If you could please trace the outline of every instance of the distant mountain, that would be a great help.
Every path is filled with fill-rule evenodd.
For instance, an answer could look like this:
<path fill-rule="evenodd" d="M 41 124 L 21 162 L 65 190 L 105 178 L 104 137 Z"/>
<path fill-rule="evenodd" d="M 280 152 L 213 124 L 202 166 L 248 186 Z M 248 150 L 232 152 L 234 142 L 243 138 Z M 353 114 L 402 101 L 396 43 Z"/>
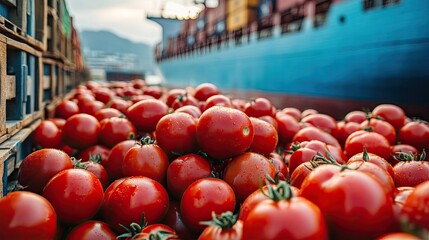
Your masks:
<path fill-rule="evenodd" d="M 146 44 L 142 43 L 136 43 L 129 40 L 121 37 L 111 32 L 107 31 L 99 31 L 85 30 L 80 33 L 80 38 L 84 49 L 88 49 L 92 51 L 98 51 L 110 54 L 118 53 L 123 54 L 136 54 L 139 56 L 137 64 L 142 69 L 146 71 L 153 72 L 154 67 L 155 63 L 154 58 L 153 51 L 152 47 Z"/>

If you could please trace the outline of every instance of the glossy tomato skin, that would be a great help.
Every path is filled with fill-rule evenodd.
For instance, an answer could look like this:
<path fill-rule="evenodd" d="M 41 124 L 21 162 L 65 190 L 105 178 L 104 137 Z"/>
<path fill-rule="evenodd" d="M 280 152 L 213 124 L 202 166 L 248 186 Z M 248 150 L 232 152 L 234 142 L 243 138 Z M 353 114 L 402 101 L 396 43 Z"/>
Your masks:
<path fill-rule="evenodd" d="M 391 124 L 392 124 L 395 129 L 399 130 L 405 123 L 406 116 L 402 108 L 396 105 L 390 104 L 380 104 L 373 109 L 372 114 L 373 116 L 377 116 L 380 117 Z"/>
<path fill-rule="evenodd" d="M 277 131 L 274 126 L 269 123 L 264 121 L 257 118 L 251 117 L 250 119 L 252 123 L 254 131 L 254 137 L 252 143 L 250 147 L 250 151 L 258 153 L 267 156 L 274 151 L 277 146 L 278 140 L 278 135 Z"/>
<path fill-rule="evenodd" d="M 202 112 L 201 111 L 198 107 L 191 105 L 188 105 L 181 107 L 175 110 L 175 112 L 183 112 L 189 114 L 195 118 L 196 119 L 197 119 L 201 116 Z"/>
<path fill-rule="evenodd" d="M 277 173 L 280 180 L 286 180 L 289 176 L 289 170 L 283 157 L 279 154 L 275 152 L 272 152 L 268 157 L 269 161 L 272 163 L 275 168 Z"/>
<path fill-rule="evenodd" d="M 170 200 L 170 205 L 167 213 L 165 217 L 162 222 L 173 229 L 181 239 L 196 239 L 199 237 L 189 229 L 183 222 L 181 218 L 182 218 L 180 214 L 180 203 L 176 201 L 172 200 L 171 202 Z"/>
<path fill-rule="evenodd" d="M 214 106 L 203 113 L 199 119 L 196 130 L 197 139 L 203 151 L 204 151 L 210 156 L 216 159 L 221 160 L 241 154 L 249 148 L 252 142 L 254 135 L 253 127 L 250 119 L 246 114 L 238 110 L 226 107 L 218 106 Z"/>
<path fill-rule="evenodd" d="M 165 189 L 160 183 L 149 178 L 141 176 L 136 177 L 123 178 L 115 181 L 115 185 L 107 189 L 104 200 L 104 204 L 102 210 L 102 217 L 106 223 L 110 224 L 115 232 L 119 233 L 124 231 L 119 225 L 120 224 L 128 226 L 133 222 L 139 223 L 143 213 L 146 219 L 149 224 L 159 222 L 164 216 L 168 210 L 169 202 L 167 191 Z"/>
<path fill-rule="evenodd" d="M 373 153 L 385 159 L 389 158 L 391 150 L 391 146 L 387 139 L 382 135 L 378 133 L 374 132 L 369 132 L 362 130 L 360 130 L 353 133 L 347 138 L 344 149 L 346 156 L 349 158 L 358 153 L 363 152 L 364 146 L 368 153 Z"/>
<path fill-rule="evenodd" d="M 391 145 L 394 145 L 396 142 L 396 132 L 394 127 L 388 122 L 383 120 L 375 119 L 370 119 L 361 123 L 361 127 L 362 129 L 366 129 L 368 128 L 375 132 L 376 132 L 382 135 L 388 140 Z"/>
<path fill-rule="evenodd" d="M 328 232 L 327 225 L 319 208 L 309 201 L 301 197 L 294 197 L 289 200 L 281 200 L 276 202 L 270 199 L 261 202 L 250 211 L 245 221 L 243 221 L 243 240 L 250 239 L 310 239 L 328 239 Z"/>
<path fill-rule="evenodd" d="M 394 172 L 392 166 L 383 158 L 377 155 L 372 153 L 368 153 L 365 155 L 366 154 L 362 152 L 354 155 L 348 159 L 347 164 L 349 164 L 355 162 L 359 162 L 366 161 L 375 164 L 387 172 L 393 179 L 394 175 Z"/>
<path fill-rule="evenodd" d="M 428 180 L 429 180 L 429 162 L 425 161 L 401 161 L 394 166 L 393 169 L 394 174 L 393 178 L 395 182 L 396 187 L 402 187 L 406 186 L 413 187 Z"/>
<path fill-rule="evenodd" d="M 93 158 L 96 157 L 98 154 L 101 162 L 105 161 L 108 157 L 110 153 L 110 149 L 105 146 L 96 144 L 98 145 L 94 145 L 87 148 L 78 153 L 77 158 L 79 159 L 83 162 L 87 162 L 91 160 L 91 155 Z"/>
<path fill-rule="evenodd" d="M 181 107 L 189 105 L 195 106 L 199 106 L 199 101 L 191 95 L 188 93 L 183 94 L 185 95 L 180 95 L 177 97 L 176 98 L 171 105 L 171 108 L 175 110 Z"/>
<path fill-rule="evenodd" d="M 211 176 L 211 166 L 209 161 L 205 158 L 199 155 L 195 154 L 187 154 L 179 157 L 172 161 L 169 165 L 167 171 L 167 184 L 169 192 L 172 196 L 178 200 L 180 200 L 184 191 L 190 184 L 199 179 Z"/>
<path fill-rule="evenodd" d="M 114 181 L 115 180 L 123 177 L 122 166 L 123 160 L 126 154 L 130 148 L 135 146 L 137 145 L 137 141 L 133 140 L 127 140 L 121 142 L 117 144 L 112 148 L 108 157 L 106 160 L 101 162 L 101 163 L 105 168 L 108 174 L 110 181 Z"/>
<path fill-rule="evenodd" d="M 214 84 L 208 83 L 202 83 L 195 88 L 194 97 L 200 101 L 204 101 L 208 99 L 211 96 L 216 95 L 220 93 L 219 89 Z"/>
<path fill-rule="evenodd" d="M 214 106 L 221 106 L 233 108 L 233 104 L 230 98 L 224 95 L 220 94 L 216 95 L 214 95 L 210 97 L 205 101 L 204 106 L 204 110 L 206 110 Z"/>
<path fill-rule="evenodd" d="M 132 123 L 128 119 L 115 117 L 105 119 L 100 122 L 100 142 L 111 149 L 114 146 L 119 142 L 135 138 L 137 133 L 136 129 Z"/>
<path fill-rule="evenodd" d="M 79 113 L 80 112 L 79 107 L 75 102 L 68 100 L 62 100 L 55 108 L 55 117 L 58 118 L 67 119 L 72 116 Z"/>
<path fill-rule="evenodd" d="M 54 122 L 46 120 L 43 120 L 37 127 L 34 131 L 32 135 L 33 139 L 37 145 L 41 147 L 42 148 L 59 148 L 62 144 L 61 134 L 61 130 L 54 124 Z"/>
<path fill-rule="evenodd" d="M 416 186 L 415 188 L 406 199 L 402 209 L 402 215 L 406 217 L 411 224 L 414 224 L 429 231 L 429 213 L 428 215 L 429 207 L 429 180 Z"/>
<path fill-rule="evenodd" d="M 361 130 L 361 128 L 360 124 L 355 122 L 351 122 L 339 121 L 337 124 L 337 129 L 333 134 L 333 135 L 339 142 L 343 147 L 346 140 L 349 135 L 356 131 Z"/>
<path fill-rule="evenodd" d="M 327 144 L 335 146 L 341 148 L 341 146 L 336 138 L 334 137 L 330 134 L 318 128 L 312 126 L 308 126 L 299 130 L 294 136 L 292 140 L 292 142 L 301 142 L 305 141 L 318 140 Z"/>
<path fill-rule="evenodd" d="M 337 121 L 332 117 L 326 114 L 316 113 L 318 114 L 312 114 L 301 119 L 301 122 L 308 123 L 315 127 L 316 127 L 330 134 L 333 134 L 337 129 Z"/>
<path fill-rule="evenodd" d="M 120 98 L 115 98 L 117 99 L 113 99 L 110 104 L 110 108 L 113 108 L 119 110 L 120 112 L 125 114 L 129 106 L 131 106 L 131 102 L 124 100 Z"/>
<path fill-rule="evenodd" d="M 366 120 L 367 120 L 367 115 L 364 111 L 360 111 L 356 110 L 357 111 L 352 111 L 346 114 L 346 116 L 344 118 L 345 121 L 348 122 L 352 122 L 359 123 L 359 124 Z"/>
<path fill-rule="evenodd" d="M 136 103 L 129 107 L 126 114 L 128 118 L 134 125 L 139 131 L 147 132 L 151 132 L 156 129 L 156 125 L 161 118 L 168 113 L 168 106 L 163 102 L 159 100 L 155 99 L 146 99 L 148 100 L 143 100 Z"/>
<path fill-rule="evenodd" d="M 169 162 L 168 158 L 166 154 L 158 145 L 154 144 L 146 144 L 148 145 L 135 146 L 129 149 L 124 158 L 122 164 L 122 171 L 125 176 L 143 176 L 148 177 L 152 179 L 161 183 L 165 183 L 165 178 Z"/>
<path fill-rule="evenodd" d="M 291 142 L 292 142 L 293 138 L 295 135 L 301 128 L 297 119 L 290 115 L 283 113 L 277 113 L 275 117 L 275 120 L 276 118 L 278 124 L 278 128 L 279 142 L 283 144 L 287 144 Z"/>
<path fill-rule="evenodd" d="M 419 154 L 418 150 L 414 147 L 410 145 L 406 144 L 398 144 L 393 146 L 392 145 L 391 155 L 388 160 L 388 161 L 392 166 L 396 165 L 399 161 L 400 160 L 395 159 L 396 154 L 401 152 L 404 153 L 416 155 Z"/>
<path fill-rule="evenodd" d="M 196 130 L 197 120 L 189 114 L 184 113 L 180 113 L 175 112 L 167 115 L 161 118 L 158 123 L 156 127 L 156 140 L 158 145 L 168 153 L 175 153 L 184 154 L 198 151 L 198 144 L 196 136 Z"/>
<path fill-rule="evenodd" d="M 96 221 L 92 220 L 93 221 L 88 221 L 81 224 L 77 226 L 67 235 L 66 240 L 115 240 L 116 238 L 116 234 L 111 230 L 109 225 L 105 223 L 100 221 Z"/>
<path fill-rule="evenodd" d="M 23 161 L 20 166 L 19 174 L 18 179 L 19 184 L 23 186 L 28 191 L 37 193 L 41 193 L 43 189 L 50 179 L 55 175 L 61 171 L 67 169 L 73 168 L 73 162 L 69 156 L 64 152 L 60 150 L 54 149 L 46 148 L 44 149 L 38 150 L 28 155 Z"/>
<path fill-rule="evenodd" d="M 200 224 L 201 221 L 208 221 L 212 219 L 212 211 L 216 214 L 220 214 L 227 211 L 234 211 L 236 200 L 233 189 L 223 180 L 215 178 L 203 178 L 205 179 L 200 179 L 194 182 L 187 188 L 183 194 L 181 201 L 180 209 L 183 222 L 193 231 L 198 234 L 202 232 L 206 226 Z"/>
<path fill-rule="evenodd" d="M 319 206 L 334 230 L 332 232 L 334 239 L 355 239 L 374 238 L 394 230 L 395 224 L 395 220 L 393 210 L 393 200 L 381 183 L 369 175 L 365 173 L 357 171 L 344 171 L 334 175 L 328 180 L 323 183 Z"/>
<path fill-rule="evenodd" d="M 417 150 L 421 151 L 424 149 L 428 150 L 429 148 L 429 123 L 421 121 L 414 121 L 406 124 L 400 129 L 399 136 L 399 141 L 404 144 L 408 144 L 413 146 L 417 148 Z"/>
<path fill-rule="evenodd" d="M 172 104 L 178 96 L 182 95 L 186 93 L 186 91 L 185 89 L 173 88 L 174 89 L 170 89 L 165 95 L 165 102 L 167 105 L 167 106 L 171 107 Z"/>
<path fill-rule="evenodd" d="M 1 214 L 0 221 L 0 239 L 5 240 L 23 240 L 32 239 L 39 240 L 51 239 L 55 236 L 57 225 L 57 217 L 54 209 L 50 203 L 46 199 L 39 195 L 31 192 L 21 191 L 17 192 L 13 192 L 9 193 L 4 197 L 0 199 L 0 210 Z"/>
<path fill-rule="evenodd" d="M 258 117 L 266 115 L 273 116 L 274 116 L 276 111 L 270 100 L 267 99 L 262 97 L 258 97 L 258 98 L 253 99 L 245 104 L 244 108 L 244 112 L 250 117 Z"/>
<path fill-rule="evenodd" d="M 118 110 L 114 108 L 112 108 L 108 107 L 110 108 L 105 108 L 101 109 L 96 112 L 95 111 L 94 117 L 96 117 L 98 121 L 100 121 L 101 123 L 102 120 L 107 118 L 118 117 L 122 115 L 122 113 Z"/>
<path fill-rule="evenodd" d="M 82 163 L 83 169 L 84 169 L 94 174 L 100 181 L 103 187 L 103 189 L 106 189 L 108 187 L 109 183 L 109 179 L 108 174 L 104 167 L 100 163 L 91 161 L 86 162 Z"/>
<path fill-rule="evenodd" d="M 234 158 L 228 164 L 224 171 L 223 175 L 223 179 L 231 186 L 235 193 L 236 198 L 239 203 L 243 202 L 249 195 L 259 188 L 261 184 L 264 184 L 267 175 L 273 178 L 276 172 L 274 165 L 265 157 L 259 154 L 250 152 L 246 152 Z"/>
<path fill-rule="evenodd" d="M 94 116 L 96 112 L 104 108 L 105 106 L 105 104 L 103 102 L 99 101 L 87 101 L 85 102 L 79 102 L 79 104 L 78 105 L 81 113 L 85 113 Z"/>
<path fill-rule="evenodd" d="M 242 239 L 242 235 L 243 221 L 239 220 L 231 227 L 233 228 L 226 229 L 222 229 L 221 227 L 210 225 L 206 227 L 199 237 L 198 240 L 231 240 Z"/>
<path fill-rule="evenodd" d="M 97 119 L 90 115 L 84 113 L 80 113 L 72 116 L 68 119 L 64 126 L 62 130 L 62 136 L 63 142 L 73 148 L 80 149 L 84 149 L 93 145 L 97 144 L 99 136 L 100 129 L 100 125 Z"/>
<path fill-rule="evenodd" d="M 62 171 L 56 175 L 48 182 L 43 191 L 43 195 L 53 206 L 61 222 L 68 224 L 75 224 L 93 217 L 99 209 L 102 203 L 104 191 L 102 185 L 97 177 L 91 172 L 81 169 L 69 169 Z"/>

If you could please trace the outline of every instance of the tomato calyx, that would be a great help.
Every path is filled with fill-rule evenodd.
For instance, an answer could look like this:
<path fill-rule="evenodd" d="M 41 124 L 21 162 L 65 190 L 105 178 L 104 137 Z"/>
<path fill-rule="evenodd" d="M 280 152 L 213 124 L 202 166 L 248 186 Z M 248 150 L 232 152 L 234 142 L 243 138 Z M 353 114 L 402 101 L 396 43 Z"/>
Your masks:
<path fill-rule="evenodd" d="M 358 166 L 355 168 L 351 168 L 346 164 L 342 164 L 338 163 L 332 155 L 327 151 L 325 153 L 327 154 L 328 158 L 327 158 L 318 152 L 316 154 L 313 158 L 313 159 L 309 161 L 313 169 L 321 165 L 328 164 L 340 167 L 340 172 L 342 172 L 346 170 L 358 170 L 359 168 L 363 163 L 363 162 Z M 308 166 L 304 166 L 311 171 L 312 169 L 311 170 Z"/>
<path fill-rule="evenodd" d="M 139 143 L 141 146 L 153 144 L 155 143 L 155 140 L 153 139 L 149 136 L 144 136 L 146 137 L 141 138 Z"/>
<path fill-rule="evenodd" d="M 144 214 L 142 214 L 142 219 L 141 217 L 140 223 L 134 223 L 136 222 L 131 223 L 129 227 L 127 227 L 121 224 L 119 224 L 126 232 L 118 236 L 117 235 L 117 239 L 124 238 L 133 238 L 140 233 L 141 233 L 142 229 L 148 224 L 146 220 L 146 218 Z"/>
<path fill-rule="evenodd" d="M 76 159 L 75 157 L 71 157 L 73 165 L 73 168 L 76 169 L 80 169 L 87 170 L 88 166 L 88 164 L 84 164 L 86 163 L 82 162 L 82 159 Z M 90 160 L 92 156 L 92 155 L 91 153 L 90 156 Z"/>
<path fill-rule="evenodd" d="M 395 160 L 404 162 L 413 161 L 424 161 L 426 158 L 426 153 L 424 148 L 421 153 L 421 154 L 406 153 L 401 151 L 402 152 L 396 152 L 393 157 L 394 157 Z"/>
<path fill-rule="evenodd" d="M 283 200 L 289 200 L 293 197 L 293 193 L 291 188 L 289 184 L 285 181 L 281 181 L 276 185 L 274 186 L 267 180 L 266 179 L 267 193 L 260 188 L 262 193 L 267 197 L 275 202 L 277 202 Z"/>
<path fill-rule="evenodd" d="M 216 214 L 213 210 L 212 215 L 212 220 L 210 221 L 204 221 L 200 222 L 200 224 L 205 225 L 210 225 L 218 227 L 224 230 L 232 229 L 233 227 L 236 223 L 238 219 L 238 215 L 234 214 L 230 211 L 225 212 L 219 215 L 216 215 Z"/>

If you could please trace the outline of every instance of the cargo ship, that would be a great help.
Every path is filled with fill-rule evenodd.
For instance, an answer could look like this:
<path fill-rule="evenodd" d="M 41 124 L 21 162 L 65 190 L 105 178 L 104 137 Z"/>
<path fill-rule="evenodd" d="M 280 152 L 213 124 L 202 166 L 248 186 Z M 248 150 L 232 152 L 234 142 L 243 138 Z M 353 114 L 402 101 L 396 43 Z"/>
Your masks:
<path fill-rule="evenodd" d="M 429 1 L 424 0 L 262 0 L 220 0 L 217 8 L 205 8 L 196 19 L 182 20 L 170 20 L 158 17 L 149 17 L 163 27 L 163 41 L 155 47 L 155 53 L 160 71 L 168 86 L 194 86 L 203 82 L 211 82 L 223 89 L 232 91 L 239 90 L 254 91 L 285 96 L 297 96 L 295 103 L 312 103 L 304 107 L 312 107 L 314 103 L 323 102 L 326 109 L 336 110 L 330 103 L 347 102 L 348 106 L 360 106 L 364 101 L 368 107 L 383 102 L 393 103 L 404 107 L 412 114 L 421 115 L 429 111 L 429 102 Z"/>

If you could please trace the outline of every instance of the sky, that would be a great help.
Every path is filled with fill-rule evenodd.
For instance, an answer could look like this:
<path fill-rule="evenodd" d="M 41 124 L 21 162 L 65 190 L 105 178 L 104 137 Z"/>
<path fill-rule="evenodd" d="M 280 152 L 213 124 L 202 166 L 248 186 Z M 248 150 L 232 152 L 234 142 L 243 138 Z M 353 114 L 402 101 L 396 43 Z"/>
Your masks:
<path fill-rule="evenodd" d="M 181 10 L 188 9 L 192 0 L 66 0 L 70 13 L 74 19 L 74 23 L 78 31 L 89 30 L 108 30 L 120 36 L 135 42 L 141 42 L 153 45 L 161 41 L 161 36 L 162 32 L 161 28 L 158 24 L 146 19 L 146 14 L 160 14 L 160 10 L 163 5 L 167 9 Z"/>

